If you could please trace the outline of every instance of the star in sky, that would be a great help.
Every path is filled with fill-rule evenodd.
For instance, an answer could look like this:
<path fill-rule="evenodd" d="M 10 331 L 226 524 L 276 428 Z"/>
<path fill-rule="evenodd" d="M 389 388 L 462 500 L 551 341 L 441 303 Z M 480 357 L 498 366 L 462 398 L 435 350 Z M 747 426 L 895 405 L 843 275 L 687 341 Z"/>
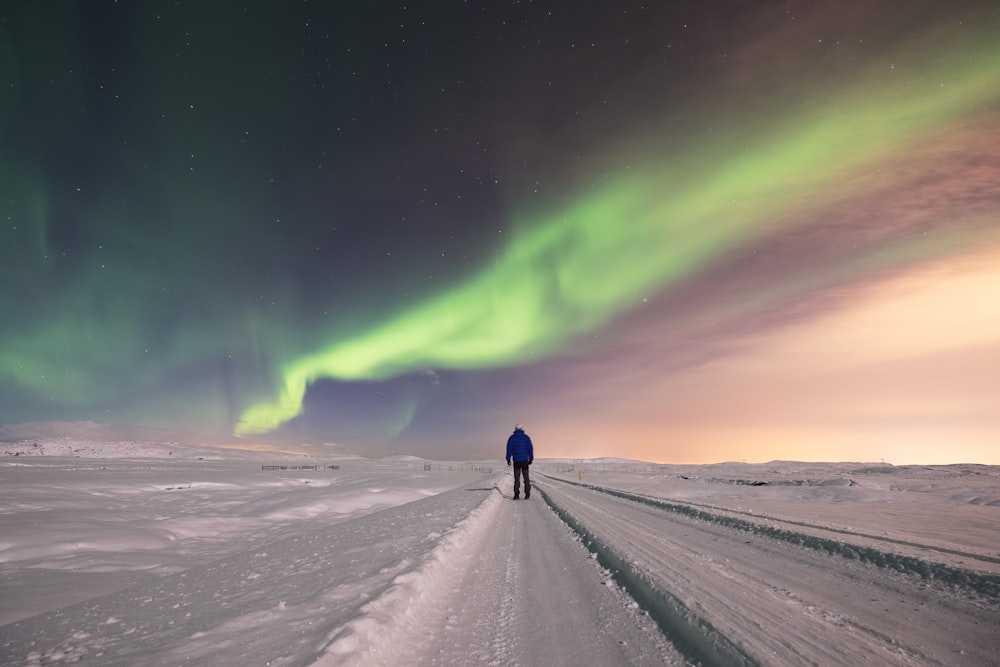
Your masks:
<path fill-rule="evenodd" d="M 619 456 L 677 462 L 775 458 L 997 461 L 990 439 L 1000 427 L 1000 316 L 989 295 L 1000 265 L 1000 151 L 998 9 L 988 2 L 881 2 L 637 3 L 470 3 L 442 6 L 295 3 L 243 6 L 96 2 L 61 2 L 58 11 L 28 2 L 4 3 L 0 22 L 0 438 L 90 433 L 95 437 L 168 439 L 467 458 L 493 457 L 513 422 L 524 422 L 549 456 Z"/>

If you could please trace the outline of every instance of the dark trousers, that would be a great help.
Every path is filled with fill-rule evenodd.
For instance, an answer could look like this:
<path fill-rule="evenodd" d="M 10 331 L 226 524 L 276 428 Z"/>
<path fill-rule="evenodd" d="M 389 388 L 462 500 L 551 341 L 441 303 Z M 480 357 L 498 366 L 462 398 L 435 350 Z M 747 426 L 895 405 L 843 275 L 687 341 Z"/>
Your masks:
<path fill-rule="evenodd" d="M 514 496 L 518 498 L 520 487 L 520 478 L 523 473 L 524 482 L 525 496 L 527 498 L 530 494 L 531 488 L 529 474 L 529 464 L 526 462 L 517 462 L 513 462 L 514 486 Z"/>

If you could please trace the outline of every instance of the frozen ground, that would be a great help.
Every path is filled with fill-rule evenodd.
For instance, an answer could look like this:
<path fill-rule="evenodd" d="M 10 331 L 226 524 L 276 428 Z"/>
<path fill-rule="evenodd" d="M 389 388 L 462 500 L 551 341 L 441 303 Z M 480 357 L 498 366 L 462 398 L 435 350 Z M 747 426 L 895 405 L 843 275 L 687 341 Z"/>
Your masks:
<path fill-rule="evenodd" d="M 315 460 L 164 446 L 66 442 L 0 448 L 0 529 L 0 664 L 189 665 L 683 665 L 1000 665 L 1000 471 L 997 467 L 787 463 L 662 466 L 624 461 L 536 461 L 531 500 L 509 501 L 511 479 L 501 462 L 427 462 L 411 458 Z M 315 464 L 321 470 L 290 470 L 289 466 Z M 286 470 L 261 470 L 262 465 L 283 465 Z"/>

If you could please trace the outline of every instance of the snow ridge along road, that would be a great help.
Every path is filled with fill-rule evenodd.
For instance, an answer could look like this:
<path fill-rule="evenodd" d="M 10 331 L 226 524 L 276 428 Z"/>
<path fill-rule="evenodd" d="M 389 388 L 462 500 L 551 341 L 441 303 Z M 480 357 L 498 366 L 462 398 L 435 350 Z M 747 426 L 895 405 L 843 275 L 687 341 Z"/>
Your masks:
<path fill-rule="evenodd" d="M 706 664 L 745 664 L 778 665 L 827 664 L 1000 665 L 1000 601 L 996 576 L 965 571 L 911 557 L 885 553 L 714 513 L 668 500 L 547 477 L 541 489 L 552 508 L 580 533 L 629 591 L 648 608 L 664 632 L 691 661 Z"/>

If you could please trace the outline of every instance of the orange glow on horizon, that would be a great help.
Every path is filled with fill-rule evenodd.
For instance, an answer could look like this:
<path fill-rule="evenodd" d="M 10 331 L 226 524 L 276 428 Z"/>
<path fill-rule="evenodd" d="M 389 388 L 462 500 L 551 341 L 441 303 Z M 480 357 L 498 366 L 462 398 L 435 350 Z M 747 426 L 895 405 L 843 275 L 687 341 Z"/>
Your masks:
<path fill-rule="evenodd" d="M 856 288 L 845 306 L 814 319 L 753 336 L 738 352 L 677 373 L 657 373 L 652 369 L 637 380 L 635 369 L 620 361 L 603 369 L 610 374 L 618 367 L 621 378 L 603 377 L 602 386 L 633 389 L 600 397 L 600 384 L 574 389 L 545 420 L 551 423 L 545 435 L 553 456 L 590 458 L 612 456 L 667 463 L 758 462 L 781 459 L 817 461 L 886 461 L 896 464 L 929 463 L 1000 463 L 1000 248 L 989 252 L 925 264 L 879 284 Z M 599 402 L 604 424 L 577 426 L 572 417 L 585 404 Z"/>

